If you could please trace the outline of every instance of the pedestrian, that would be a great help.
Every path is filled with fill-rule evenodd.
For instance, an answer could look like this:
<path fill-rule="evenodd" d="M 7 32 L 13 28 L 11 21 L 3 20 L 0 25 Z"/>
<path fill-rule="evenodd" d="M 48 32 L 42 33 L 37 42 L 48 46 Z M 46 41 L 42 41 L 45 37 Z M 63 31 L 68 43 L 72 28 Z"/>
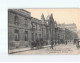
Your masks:
<path fill-rule="evenodd" d="M 66 46 L 67 44 L 67 39 L 66 41 Z"/>
<path fill-rule="evenodd" d="M 33 44 L 34 42 L 32 40 L 31 45 L 31 50 L 35 49 L 34 48 Z"/>
<path fill-rule="evenodd" d="M 53 49 L 54 42 L 52 40 L 51 42 L 51 47 L 49 48 Z"/>
<path fill-rule="evenodd" d="M 39 41 L 40 40 L 36 39 L 36 46 L 38 50 L 39 48 Z"/>

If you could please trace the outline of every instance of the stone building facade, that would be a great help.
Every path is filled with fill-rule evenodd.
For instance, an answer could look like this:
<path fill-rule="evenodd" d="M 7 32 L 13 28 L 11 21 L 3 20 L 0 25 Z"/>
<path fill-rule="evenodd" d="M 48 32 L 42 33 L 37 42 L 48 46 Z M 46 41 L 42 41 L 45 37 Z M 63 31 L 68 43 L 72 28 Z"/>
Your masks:
<path fill-rule="evenodd" d="M 32 41 L 36 41 L 36 39 L 41 39 L 42 37 L 45 41 L 46 39 L 46 24 L 44 23 L 43 25 L 42 21 L 33 17 L 31 17 L 31 13 L 27 11 L 20 9 L 9 9 L 8 12 L 8 42 L 9 46 L 8 44 L 10 50 L 11 49 L 26 47 L 30 47 L 30 45 Z"/>
<path fill-rule="evenodd" d="M 73 42 L 75 40 L 73 39 L 78 39 L 77 29 L 76 24 L 72 23 L 74 24 L 58 24 L 57 27 L 59 27 L 63 29 L 65 29 L 65 41 L 69 42 Z"/>
<path fill-rule="evenodd" d="M 30 47 L 31 42 L 34 41 L 35 43 L 36 39 L 43 39 L 43 41 L 48 43 L 49 45 L 51 41 L 54 41 L 55 45 L 56 43 L 60 43 L 60 41 L 63 42 L 65 42 L 65 40 L 69 41 L 70 40 L 75 38 L 72 38 L 72 33 L 73 35 L 75 34 L 76 36 L 76 33 L 75 33 L 71 31 L 66 28 L 61 28 L 61 26 L 59 26 L 56 22 L 56 20 L 55 22 L 52 14 L 45 19 L 44 15 L 42 13 L 41 18 L 41 20 L 40 20 L 36 18 L 32 17 L 30 12 L 20 9 L 9 9 L 8 12 L 8 43 L 9 49 L 12 49 L 26 47 Z"/>
<path fill-rule="evenodd" d="M 31 28 L 31 24 L 29 23 L 31 23 L 30 16 L 31 18 L 30 12 L 22 10 L 23 9 L 19 10 L 17 9 L 15 10 L 9 9 L 8 12 L 8 39 L 9 43 L 8 41 L 9 45 L 9 49 L 12 49 L 22 47 L 28 47 L 27 43 L 28 45 L 28 41 L 32 40 L 30 39 L 31 35 L 30 34 L 30 30 L 29 29 Z"/>

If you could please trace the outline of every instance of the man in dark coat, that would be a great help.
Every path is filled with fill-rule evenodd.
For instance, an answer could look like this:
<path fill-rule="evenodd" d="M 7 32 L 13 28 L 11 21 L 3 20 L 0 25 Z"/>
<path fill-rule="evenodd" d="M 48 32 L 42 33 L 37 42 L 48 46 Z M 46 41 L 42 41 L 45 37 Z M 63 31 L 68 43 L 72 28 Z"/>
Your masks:
<path fill-rule="evenodd" d="M 49 48 L 53 49 L 54 42 L 52 40 L 51 42 L 51 47 Z"/>
<path fill-rule="evenodd" d="M 34 41 L 32 41 L 31 44 L 31 50 L 35 49 L 34 48 Z"/>
<path fill-rule="evenodd" d="M 66 46 L 67 44 L 67 39 L 66 41 Z"/>
<path fill-rule="evenodd" d="M 39 41 L 40 40 L 36 39 L 36 44 L 38 50 L 39 48 Z"/>

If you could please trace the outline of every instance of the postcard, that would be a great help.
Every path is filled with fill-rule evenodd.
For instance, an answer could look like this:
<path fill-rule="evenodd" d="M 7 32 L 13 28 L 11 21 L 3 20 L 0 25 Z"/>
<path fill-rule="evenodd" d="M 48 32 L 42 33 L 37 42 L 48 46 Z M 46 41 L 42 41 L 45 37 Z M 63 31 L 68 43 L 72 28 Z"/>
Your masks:
<path fill-rule="evenodd" d="M 78 8 L 68 8 L 70 9 L 66 8 L 45 8 L 41 9 L 8 9 L 8 54 L 21 55 L 52 55 L 57 54 L 55 55 L 60 54 L 80 54 L 80 25 L 80 21 L 79 23 L 80 19 L 79 17 L 80 15 L 80 9 Z"/>

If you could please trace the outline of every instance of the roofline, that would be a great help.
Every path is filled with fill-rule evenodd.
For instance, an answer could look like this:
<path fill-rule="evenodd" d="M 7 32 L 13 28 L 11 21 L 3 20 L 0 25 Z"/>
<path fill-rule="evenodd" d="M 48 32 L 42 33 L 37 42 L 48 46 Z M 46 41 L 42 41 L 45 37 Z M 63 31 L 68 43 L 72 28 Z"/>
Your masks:
<path fill-rule="evenodd" d="M 19 9 L 26 12 L 30 13 L 32 13 L 28 11 L 23 9 Z"/>
<path fill-rule="evenodd" d="M 8 9 L 8 12 L 10 12 L 21 15 L 22 16 L 30 18 L 31 17 L 29 17 L 25 15 L 20 12 L 15 11 L 13 11 L 17 9 Z M 22 9 L 18 9 L 29 13 L 31 13 Z"/>

